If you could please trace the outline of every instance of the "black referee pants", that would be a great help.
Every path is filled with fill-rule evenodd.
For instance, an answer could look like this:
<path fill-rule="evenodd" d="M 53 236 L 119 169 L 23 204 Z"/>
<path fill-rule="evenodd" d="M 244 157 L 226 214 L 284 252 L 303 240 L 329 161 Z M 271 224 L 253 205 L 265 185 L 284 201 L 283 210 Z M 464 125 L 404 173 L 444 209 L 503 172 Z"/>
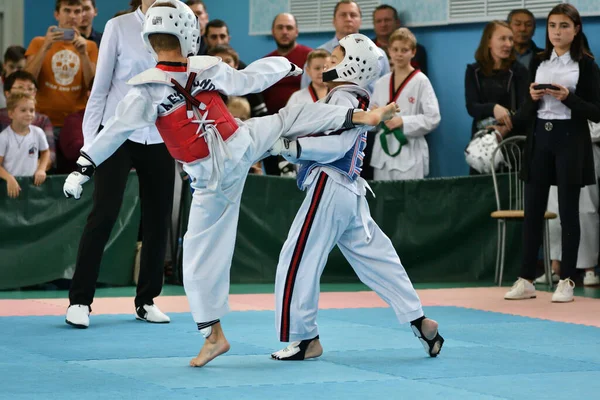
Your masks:
<path fill-rule="evenodd" d="M 542 243 L 544 223 L 544 214 L 547 209 L 549 190 L 550 186 L 556 182 L 558 190 L 558 199 L 562 233 L 562 257 L 560 279 L 573 278 L 576 271 L 577 258 L 580 239 L 579 202 L 581 185 L 570 183 L 568 176 L 568 163 L 573 161 L 567 151 L 571 121 L 567 120 L 560 121 L 554 120 L 550 121 L 538 120 L 536 128 L 533 156 L 530 165 L 530 180 L 525 185 L 525 195 L 523 236 L 524 254 L 520 277 L 529 280 L 535 279 L 538 252 Z"/>
<path fill-rule="evenodd" d="M 143 244 L 141 253 L 140 270 L 135 301 L 135 307 L 153 304 L 153 299 L 160 294 L 162 287 L 167 240 L 172 208 L 174 184 L 174 161 L 164 144 L 145 145 L 127 140 L 111 157 L 96 168 L 94 179 L 93 207 L 89 216 L 80 241 L 76 263 L 76 267 L 69 294 L 70 304 L 92 305 L 103 252 L 120 211 L 126 185 L 131 168 L 135 168 L 139 179 Z"/>

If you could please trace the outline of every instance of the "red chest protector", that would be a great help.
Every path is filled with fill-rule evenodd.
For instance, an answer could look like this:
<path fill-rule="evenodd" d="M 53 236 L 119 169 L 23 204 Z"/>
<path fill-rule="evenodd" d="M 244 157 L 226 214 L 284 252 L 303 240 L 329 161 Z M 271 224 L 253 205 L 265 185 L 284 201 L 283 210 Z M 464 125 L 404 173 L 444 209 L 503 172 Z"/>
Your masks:
<path fill-rule="evenodd" d="M 171 82 L 177 92 L 185 98 L 185 104 L 178 104 L 166 114 L 158 117 L 156 121 L 156 126 L 166 146 L 173 158 L 185 163 L 190 163 L 207 158 L 211 154 L 205 136 L 207 130 L 212 130 L 222 138 L 225 142 L 233 136 L 238 129 L 238 125 L 217 91 L 200 91 L 193 97 L 191 93 L 196 76 L 196 72 L 190 72 L 185 88 L 178 83 L 175 79 L 171 77 Z"/>

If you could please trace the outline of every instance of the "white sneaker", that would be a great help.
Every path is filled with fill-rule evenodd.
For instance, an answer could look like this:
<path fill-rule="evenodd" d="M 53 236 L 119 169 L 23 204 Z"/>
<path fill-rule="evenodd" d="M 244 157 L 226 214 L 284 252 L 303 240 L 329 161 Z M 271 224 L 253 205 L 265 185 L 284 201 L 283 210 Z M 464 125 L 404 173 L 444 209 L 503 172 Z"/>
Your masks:
<path fill-rule="evenodd" d="M 595 272 L 591 271 L 587 271 L 584 277 L 583 281 L 583 285 L 586 286 L 591 286 L 600 285 L 600 276 L 596 275 Z"/>
<path fill-rule="evenodd" d="M 518 278 L 518 279 L 513 285 L 511 289 L 505 294 L 504 299 L 509 300 L 518 300 L 536 298 L 535 286 L 527 280 L 522 278 Z"/>
<path fill-rule="evenodd" d="M 137 307 L 136 312 L 136 319 L 141 320 L 148 322 L 155 323 L 170 323 L 170 318 L 165 314 L 155 305 L 144 305 L 141 307 Z"/>
<path fill-rule="evenodd" d="M 83 329 L 88 328 L 89 324 L 89 319 L 90 309 L 88 305 L 69 305 L 66 315 L 66 323 L 75 327 Z"/>
<path fill-rule="evenodd" d="M 543 275 L 537 278 L 534 282 L 537 284 L 545 284 L 547 283 L 546 274 L 544 273 Z M 557 274 L 553 272 L 552 273 L 552 282 L 555 283 L 559 282 L 560 278 L 561 277 Z"/>
<path fill-rule="evenodd" d="M 556 289 L 552 297 L 552 302 L 564 303 L 569 302 L 573 302 L 574 298 L 573 294 L 575 286 L 574 282 L 570 278 L 565 280 L 560 280 Z"/>

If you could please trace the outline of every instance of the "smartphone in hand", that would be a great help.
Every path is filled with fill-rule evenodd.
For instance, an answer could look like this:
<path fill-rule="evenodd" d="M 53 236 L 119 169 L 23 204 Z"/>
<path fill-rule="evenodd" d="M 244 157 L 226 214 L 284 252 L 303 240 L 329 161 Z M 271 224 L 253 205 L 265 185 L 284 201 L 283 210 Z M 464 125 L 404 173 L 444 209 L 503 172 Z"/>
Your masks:
<path fill-rule="evenodd" d="M 64 33 L 63 34 L 63 40 L 66 41 L 71 41 L 74 39 L 75 35 L 75 33 L 73 29 L 71 28 L 56 28 L 52 30 L 55 31 Z"/>
<path fill-rule="evenodd" d="M 550 84 L 539 84 L 535 86 L 532 88 L 535 90 L 551 89 L 552 90 L 560 90 L 557 86 Z"/>

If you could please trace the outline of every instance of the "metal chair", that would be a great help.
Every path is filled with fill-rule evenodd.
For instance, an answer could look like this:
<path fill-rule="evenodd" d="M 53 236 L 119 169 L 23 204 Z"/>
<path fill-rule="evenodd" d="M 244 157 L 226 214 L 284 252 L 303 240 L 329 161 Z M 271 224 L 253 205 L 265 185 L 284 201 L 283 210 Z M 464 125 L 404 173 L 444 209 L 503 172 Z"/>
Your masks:
<path fill-rule="evenodd" d="M 498 232 L 495 281 L 501 287 L 504 269 L 506 237 L 506 221 L 524 220 L 524 183 L 519 177 L 523 161 L 522 146 L 525 142 L 526 136 L 515 136 L 502 141 L 492 154 L 490 161 L 495 160 L 499 151 L 503 158 L 503 170 L 508 176 L 508 199 L 504 190 L 502 197 L 498 182 L 497 172 L 492 168 L 492 174 L 496 198 L 497 210 L 491 213 L 491 217 L 497 220 Z M 549 226 L 548 220 L 558 218 L 556 213 L 546 211 L 544 217 L 545 221 L 543 235 L 544 267 L 548 286 L 553 287 L 550 254 Z M 508 204 L 501 204 L 501 199 L 505 200 Z"/>

